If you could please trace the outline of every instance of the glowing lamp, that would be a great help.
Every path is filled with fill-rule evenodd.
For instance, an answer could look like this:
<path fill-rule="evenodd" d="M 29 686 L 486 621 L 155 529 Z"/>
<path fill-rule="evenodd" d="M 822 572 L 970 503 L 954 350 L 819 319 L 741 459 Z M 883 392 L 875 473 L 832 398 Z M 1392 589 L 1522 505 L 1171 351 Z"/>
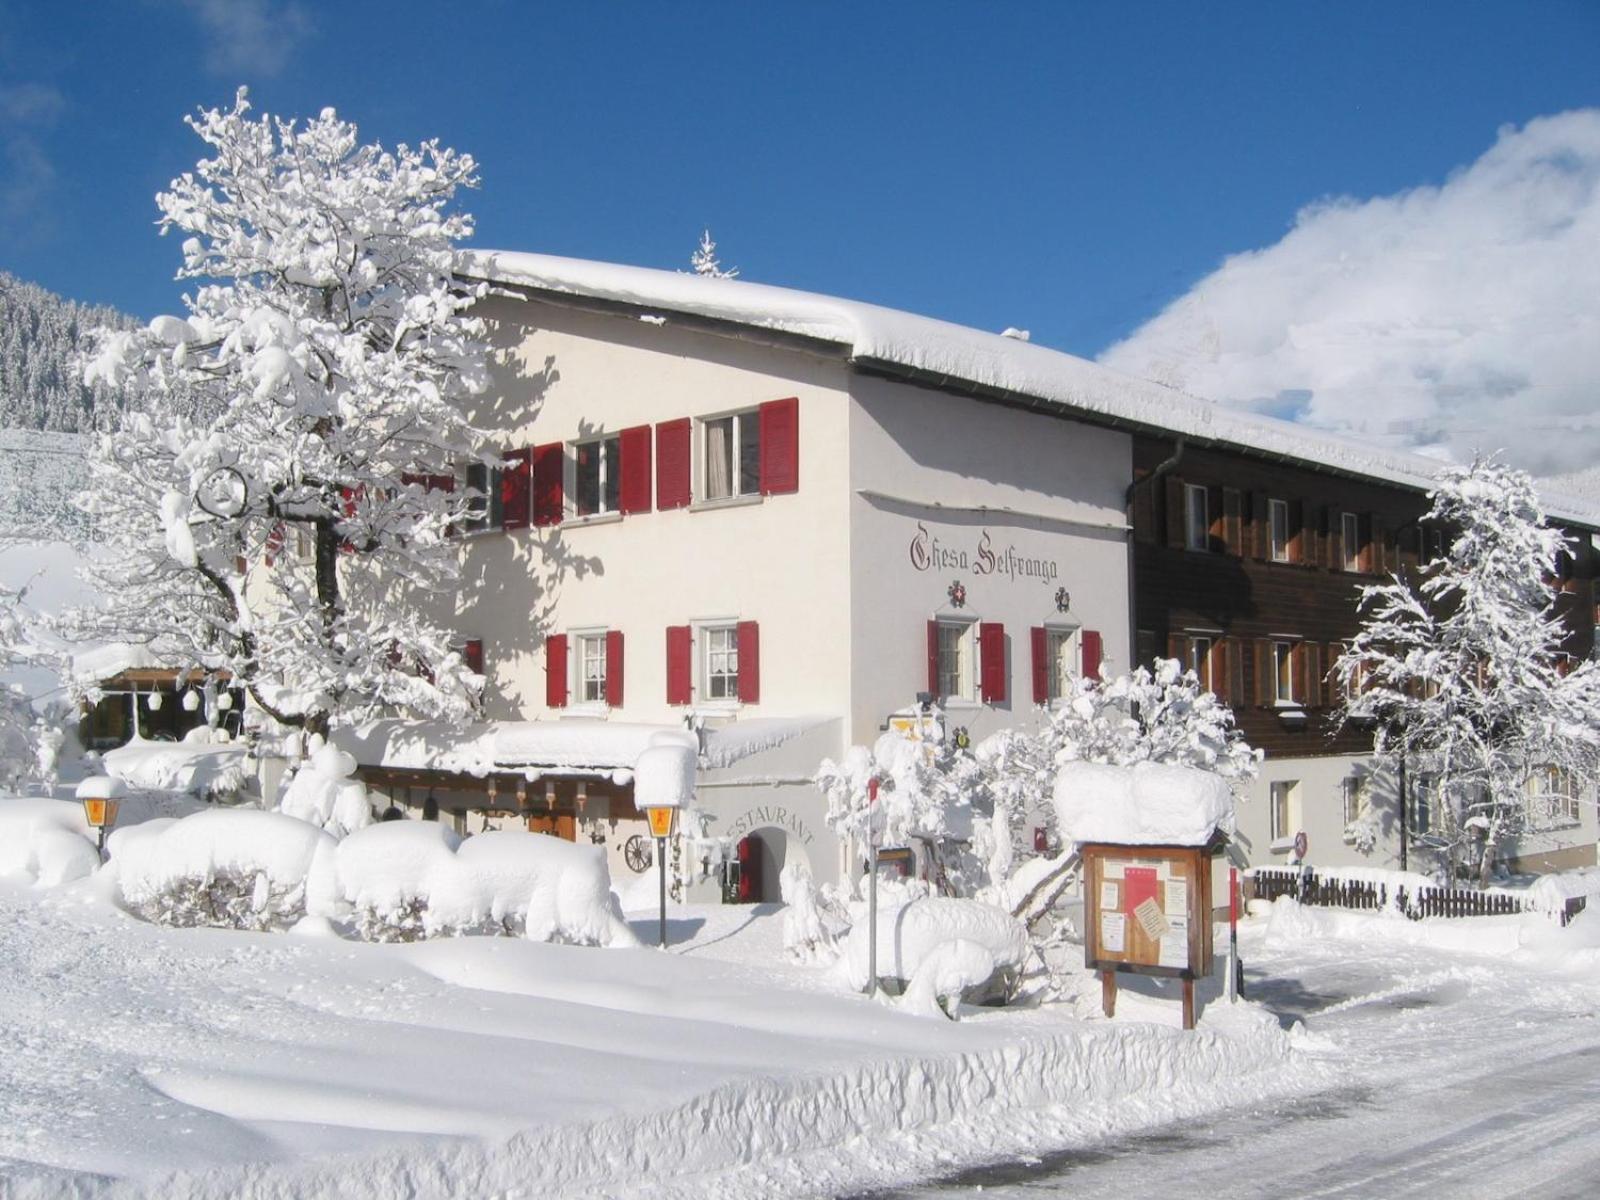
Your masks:
<path fill-rule="evenodd" d="M 87 823 L 98 831 L 98 845 L 102 855 L 107 833 L 116 823 L 121 798 L 125 795 L 125 786 L 121 780 L 104 775 L 87 777 L 77 785 L 75 794 L 83 806 Z"/>

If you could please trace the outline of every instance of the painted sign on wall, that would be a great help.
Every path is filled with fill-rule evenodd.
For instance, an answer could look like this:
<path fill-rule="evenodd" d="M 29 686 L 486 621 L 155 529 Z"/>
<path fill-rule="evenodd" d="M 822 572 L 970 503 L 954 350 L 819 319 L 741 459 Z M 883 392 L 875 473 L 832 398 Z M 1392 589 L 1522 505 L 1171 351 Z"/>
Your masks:
<path fill-rule="evenodd" d="M 968 572 L 977 577 L 993 576 L 1014 581 L 1035 580 L 1044 584 L 1054 583 L 1059 575 L 1059 565 L 1054 559 L 1020 553 L 1014 543 L 998 545 L 987 528 L 981 530 L 977 540 L 969 546 L 943 541 L 919 521 L 908 548 L 910 562 L 916 571 L 947 571 Z"/>

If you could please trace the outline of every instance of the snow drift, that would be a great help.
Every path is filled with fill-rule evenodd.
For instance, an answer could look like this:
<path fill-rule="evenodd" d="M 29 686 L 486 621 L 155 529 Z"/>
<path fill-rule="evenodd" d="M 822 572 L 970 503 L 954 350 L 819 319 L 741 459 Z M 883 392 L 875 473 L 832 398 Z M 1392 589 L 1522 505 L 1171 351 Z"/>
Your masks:
<path fill-rule="evenodd" d="M 880 905 L 877 915 L 877 966 L 879 977 L 910 983 L 926 963 L 936 964 L 923 982 L 932 991 L 937 982 L 958 982 L 941 996 L 955 996 L 1000 974 L 1019 971 L 1030 947 L 1025 928 L 1006 911 L 976 900 L 924 896 Z M 849 931 L 841 960 L 843 976 L 853 989 L 864 989 L 869 981 L 869 922 L 863 918 Z M 980 955 L 989 963 L 986 971 L 972 965 Z M 945 949 L 962 942 L 957 951 Z"/>
<path fill-rule="evenodd" d="M 40 798 L 0 798 L 0 878 L 11 878 L 45 886 L 51 886 L 89 875 L 101 865 L 93 834 L 79 803 Z"/>

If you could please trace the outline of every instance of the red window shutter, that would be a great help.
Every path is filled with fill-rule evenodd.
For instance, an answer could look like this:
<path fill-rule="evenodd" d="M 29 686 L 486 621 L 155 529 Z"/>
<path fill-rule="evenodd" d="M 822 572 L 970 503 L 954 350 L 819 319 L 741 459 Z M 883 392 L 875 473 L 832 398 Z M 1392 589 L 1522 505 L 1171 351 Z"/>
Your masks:
<path fill-rule="evenodd" d="M 546 705 L 551 708 L 566 707 L 568 695 L 567 635 L 557 634 L 549 636 L 546 640 Z"/>
<path fill-rule="evenodd" d="M 652 431 L 649 424 L 620 431 L 619 438 L 620 479 L 619 496 L 619 509 L 624 514 L 651 511 L 652 469 Z"/>
<path fill-rule="evenodd" d="M 657 423 L 655 434 L 656 464 L 656 503 L 658 509 L 665 510 L 687 506 L 691 499 L 691 421 L 687 418 Z"/>
<path fill-rule="evenodd" d="M 760 490 L 763 495 L 793 493 L 798 490 L 798 398 L 786 398 L 760 404 Z"/>
<path fill-rule="evenodd" d="M 1045 627 L 1040 626 L 1030 629 L 1030 637 L 1032 656 L 1032 679 L 1033 699 L 1035 704 L 1047 704 L 1049 700 L 1049 684 L 1052 665 L 1049 661 L 1049 636 Z"/>
<path fill-rule="evenodd" d="M 939 623 L 935 620 L 928 620 L 926 636 L 927 644 L 927 692 L 938 697 L 940 689 L 939 664 Z"/>
<path fill-rule="evenodd" d="M 428 477 L 417 473 L 406 472 L 401 474 L 401 480 L 402 486 L 407 486 L 418 485 L 426 487 Z"/>
<path fill-rule="evenodd" d="M 470 639 L 463 644 L 463 660 L 468 669 L 477 674 L 483 674 L 484 668 L 484 644 L 482 639 Z"/>
<path fill-rule="evenodd" d="M 1170 548 L 1183 549 L 1187 544 L 1187 520 L 1186 495 L 1183 482 L 1178 476 L 1168 475 L 1165 480 L 1165 501 L 1167 544 Z"/>
<path fill-rule="evenodd" d="M 271 568 L 274 564 L 277 555 L 281 553 L 286 543 L 287 535 L 286 527 L 283 522 L 276 522 L 271 528 L 265 540 L 265 566 Z"/>
<path fill-rule="evenodd" d="M 501 475 L 502 526 L 507 530 L 527 528 L 530 520 L 530 476 L 531 450 L 525 447 L 505 453 L 506 464 Z"/>
<path fill-rule="evenodd" d="M 1101 666 L 1103 659 L 1103 640 L 1100 632 L 1091 630 L 1083 630 L 1080 637 L 1082 657 L 1082 676 L 1088 680 L 1097 681 L 1101 679 Z"/>
<path fill-rule="evenodd" d="M 1004 703 L 1007 698 L 1005 660 L 1005 639 L 1003 624 L 983 622 L 979 626 L 980 676 L 981 695 L 984 702 L 993 704 Z"/>
<path fill-rule="evenodd" d="M 669 626 L 666 631 L 666 655 L 667 659 L 666 700 L 669 705 L 686 705 L 692 703 L 691 676 L 691 626 Z"/>
<path fill-rule="evenodd" d="M 619 707 L 623 704 L 624 688 L 624 649 L 623 634 L 619 631 L 613 630 L 606 633 L 606 674 L 605 691 L 606 703 L 612 707 Z"/>
<path fill-rule="evenodd" d="M 562 520 L 564 503 L 564 460 L 562 443 L 558 442 L 534 447 L 532 451 L 532 495 L 533 525 L 546 526 L 559 524 Z"/>
<path fill-rule="evenodd" d="M 454 493 L 456 485 L 456 480 L 453 474 L 436 474 L 427 477 L 427 487 L 431 490 L 437 490 L 447 493 Z"/>
<path fill-rule="evenodd" d="M 736 630 L 738 661 L 738 693 L 741 703 L 754 704 L 760 701 L 760 648 L 758 624 L 752 620 L 737 623 Z"/>
<path fill-rule="evenodd" d="M 1273 706 L 1276 701 L 1276 677 L 1273 642 L 1266 639 L 1256 639 L 1254 645 L 1255 671 L 1255 702 L 1261 706 Z"/>

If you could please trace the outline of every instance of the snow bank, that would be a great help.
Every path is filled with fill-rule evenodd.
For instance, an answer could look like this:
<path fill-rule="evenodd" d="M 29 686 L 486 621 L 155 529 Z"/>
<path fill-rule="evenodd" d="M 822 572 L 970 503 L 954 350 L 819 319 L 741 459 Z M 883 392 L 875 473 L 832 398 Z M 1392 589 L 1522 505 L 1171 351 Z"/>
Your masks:
<path fill-rule="evenodd" d="M 1143 762 L 1128 767 L 1069 761 L 1059 769 L 1053 798 L 1060 828 L 1075 843 L 1202 846 L 1219 830 L 1232 831 L 1234 796 L 1226 781 L 1211 773 L 1183 766 Z"/>
<path fill-rule="evenodd" d="M 644 751 L 654 746 L 679 745 L 697 751 L 697 739 L 693 733 L 680 727 L 579 719 L 573 720 L 514 722 L 493 726 L 489 736 L 489 753 L 497 765 L 566 768 L 632 769 Z"/>
<path fill-rule="evenodd" d="M 0 878 L 11 878 L 47 887 L 90 875 L 101 865 L 94 835 L 80 803 L 40 798 L 0 798 Z"/>
<path fill-rule="evenodd" d="M 335 874 L 338 899 L 354 908 L 359 930 L 381 941 L 467 933 L 514 932 L 535 940 L 597 945 L 631 945 L 637 943 L 611 905 L 609 874 L 602 850 L 516 829 L 483 833 L 463 842 L 437 822 L 400 821 L 375 824 L 351 834 L 337 846 Z"/>
<path fill-rule="evenodd" d="M 182 791 L 198 797 L 237 793 L 250 777 L 245 745 L 235 742 L 214 740 L 214 731 L 201 727 L 191 731 L 182 742 L 162 742 L 137 739 L 106 753 L 103 760 L 107 773 L 138 789 L 156 791 Z"/>
<path fill-rule="evenodd" d="M 1005 910 L 974 900 L 927 896 L 900 902 L 881 903 L 878 911 L 877 966 L 880 978 L 911 981 L 926 961 L 944 945 L 960 940 L 982 948 L 992 963 L 985 980 L 999 970 L 1020 969 L 1029 950 L 1026 929 Z M 868 921 L 863 918 L 849 931 L 841 960 L 844 978 L 852 989 L 864 989 L 869 981 Z M 970 961 L 970 952 L 963 952 L 962 961 Z"/>
<path fill-rule="evenodd" d="M 354 778 L 358 766 L 354 757 L 332 745 L 323 745 L 306 761 L 285 788 L 278 806 L 278 811 L 317 826 L 337 838 L 372 824 L 373 819 L 366 786 Z"/>
<path fill-rule="evenodd" d="M 1542 875 L 1525 889 L 1493 888 L 1489 891 L 1517 896 L 1527 908 L 1543 913 L 1561 913 L 1570 899 L 1600 897 L 1600 868 L 1583 868 L 1572 871 Z"/>
<path fill-rule="evenodd" d="M 1371 912 L 1304 906 L 1289 897 L 1280 897 L 1272 906 L 1268 919 L 1267 937 L 1270 945 L 1280 946 L 1332 938 L 1426 947 L 1450 953 L 1503 957 L 1548 934 L 1552 925 L 1546 917 L 1536 914 L 1412 920 L 1390 909 Z"/>
<path fill-rule="evenodd" d="M 337 843 L 324 832 L 307 823 L 281 814 L 247 809 L 209 809 L 181 819 L 159 819 L 114 831 L 107 844 L 119 899 L 132 912 L 163 924 L 212 925 L 259 929 L 285 927 L 308 913 L 325 912 L 332 898 L 332 855 Z"/>

